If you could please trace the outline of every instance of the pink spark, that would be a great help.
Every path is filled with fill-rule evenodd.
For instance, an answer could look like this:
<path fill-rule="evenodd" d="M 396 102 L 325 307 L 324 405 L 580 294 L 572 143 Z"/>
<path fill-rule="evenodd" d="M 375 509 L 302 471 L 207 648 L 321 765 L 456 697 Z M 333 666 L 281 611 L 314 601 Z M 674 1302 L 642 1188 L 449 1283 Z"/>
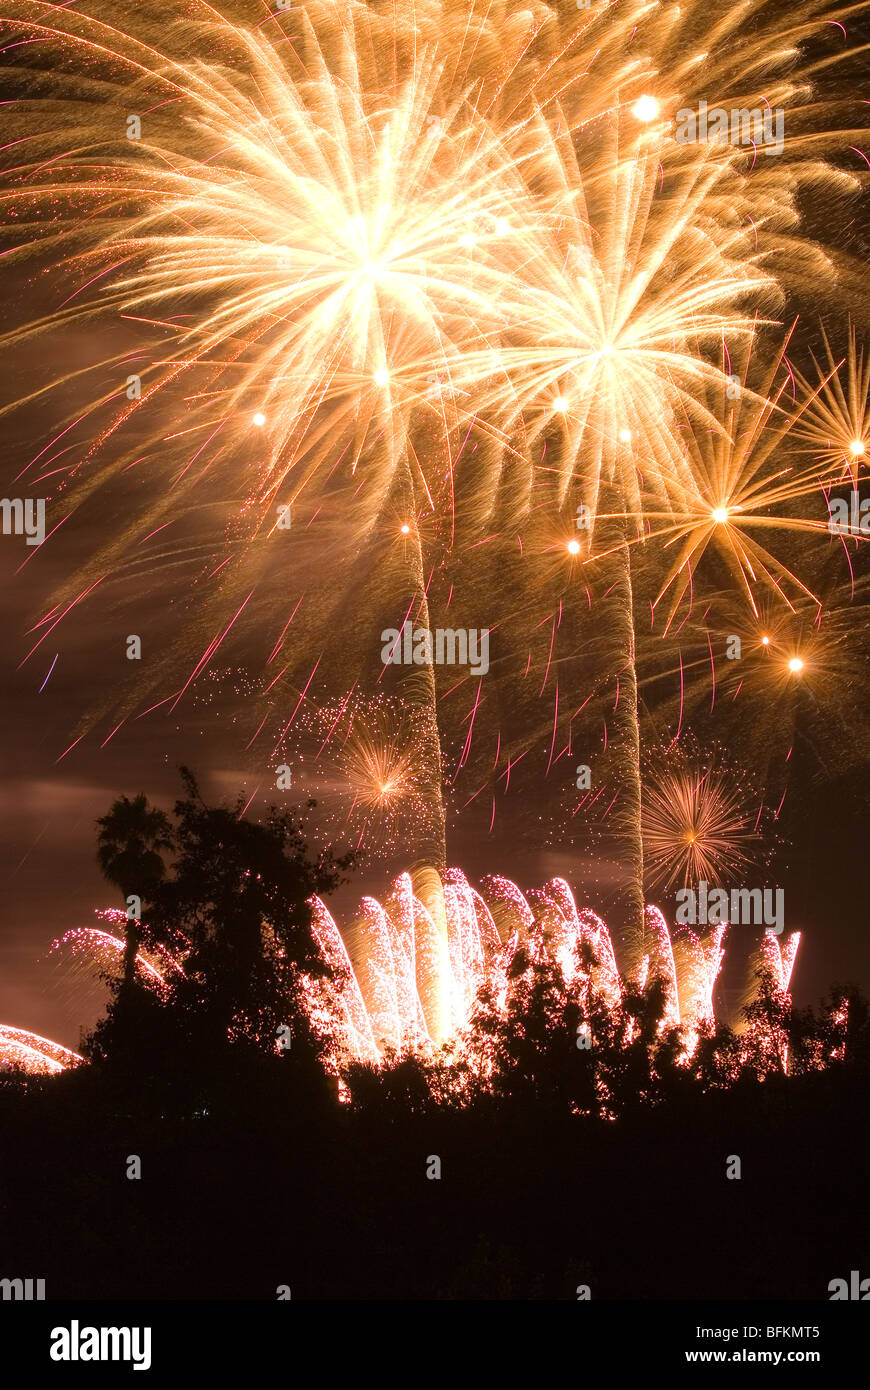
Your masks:
<path fill-rule="evenodd" d="M 57 653 L 40 688 L 38 693 L 42 693 L 53 671 L 59 657 L 59 653 Z"/>

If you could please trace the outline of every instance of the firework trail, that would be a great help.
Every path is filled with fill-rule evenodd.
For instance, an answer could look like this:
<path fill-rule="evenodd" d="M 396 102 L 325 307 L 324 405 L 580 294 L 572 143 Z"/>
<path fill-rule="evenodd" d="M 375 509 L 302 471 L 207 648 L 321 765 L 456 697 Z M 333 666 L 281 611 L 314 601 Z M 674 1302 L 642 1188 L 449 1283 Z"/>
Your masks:
<path fill-rule="evenodd" d="M 708 445 L 740 451 L 718 408 L 730 353 L 747 352 L 763 321 L 798 283 L 832 297 L 836 264 L 801 231 L 800 194 L 809 187 L 852 193 L 861 188 L 860 131 L 845 124 L 851 104 L 827 107 L 814 96 L 813 77 L 838 59 L 841 12 L 809 0 L 792 10 L 758 0 L 713 19 L 699 0 L 676 8 L 630 0 L 580 13 L 566 2 L 512 15 L 507 6 L 446 0 L 385 13 L 344 0 L 273 13 L 242 3 L 230 16 L 204 3 L 118 21 L 106 3 L 67 7 L 3 0 L 0 24 L 13 87 L 3 200 L 9 230 L 8 264 L 61 266 L 55 308 L 1 340 L 15 352 L 63 332 L 109 330 L 114 350 L 12 404 L 35 409 L 54 390 L 79 401 L 23 475 L 55 490 L 62 522 L 96 505 L 103 488 L 135 490 L 134 518 L 60 588 L 34 645 L 115 577 L 133 584 L 196 574 L 195 617 L 146 679 L 106 705 L 122 722 L 156 691 L 174 707 L 215 658 L 252 631 L 269 656 L 261 697 L 278 728 L 289 728 L 314 679 L 368 680 L 380 615 L 438 621 L 449 606 L 482 602 L 475 581 L 489 573 L 485 597 L 506 640 L 552 622 L 533 737 L 548 728 L 552 763 L 585 696 L 560 668 L 581 566 L 602 577 L 611 679 L 605 736 L 622 803 L 616 807 L 636 949 L 644 951 L 635 603 L 630 552 L 652 523 L 684 548 L 665 585 L 677 604 L 704 549 L 722 549 L 742 584 L 757 571 L 776 588 L 786 576 L 746 534 L 750 522 L 796 500 L 793 481 L 762 490 L 746 470 L 712 506 Z M 777 159 L 737 142 L 679 142 L 673 129 L 678 110 L 703 100 L 728 108 L 776 107 L 785 113 L 785 139 Z M 447 696 L 428 667 L 407 677 L 400 693 L 428 722 L 424 780 L 438 831 L 411 858 L 444 866 L 441 715 Z M 523 543 L 571 527 L 581 504 L 593 519 L 581 555 L 553 567 L 553 546 Z M 320 545 L 314 586 L 295 566 L 282 525 L 288 515 Z M 508 774 L 522 747 L 499 732 L 494 778 Z M 394 541 L 396 513 L 410 540 L 383 565 L 385 527 Z M 470 767 L 477 693 L 458 765 Z M 518 539 L 523 560 L 500 572 L 497 558 Z M 348 632 L 347 607 L 360 596 L 362 620 Z M 850 147 L 852 164 L 835 170 L 830 155 Z M 425 893 L 437 917 L 441 900 L 434 879 Z"/>

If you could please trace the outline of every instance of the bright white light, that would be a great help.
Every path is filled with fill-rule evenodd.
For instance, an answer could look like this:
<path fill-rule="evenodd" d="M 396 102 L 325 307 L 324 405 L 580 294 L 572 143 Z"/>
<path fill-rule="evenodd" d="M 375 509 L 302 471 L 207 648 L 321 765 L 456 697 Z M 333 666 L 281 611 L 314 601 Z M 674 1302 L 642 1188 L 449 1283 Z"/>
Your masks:
<path fill-rule="evenodd" d="M 553 403 L 555 410 L 560 413 L 567 413 L 569 406 L 569 402 L 564 396 L 558 396 Z"/>
<path fill-rule="evenodd" d="M 765 634 L 762 638 L 762 645 L 768 646 L 770 642 L 770 638 Z"/>
<path fill-rule="evenodd" d="M 723 524 L 727 522 L 729 513 L 727 507 L 722 506 L 715 508 L 712 512 L 712 519 L 718 524 Z"/>
<path fill-rule="evenodd" d="M 497 235 L 501 236 L 507 234 L 510 228 L 510 225 L 507 219 L 503 217 L 496 218 L 494 230 Z"/>
<path fill-rule="evenodd" d="M 410 526 L 407 524 L 403 524 L 400 529 L 402 534 L 410 534 Z"/>
<path fill-rule="evenodd" d="M 788 663 L 789 670 L 793 673 L 798 673 L 804 668 L 804 661 L 798 657 L 792 657 Z"/>
<path fill-rule="evenodd" d="M 266 422 L 266 416 L 261 412 L 257 412 L 253 417 L 253 424 L 258 427 L 264 426 Z"/>
<path fill-rule="evenodd" d="M 630 443 L 632 438 L 632 434 L 630 430 L 626 428 L 619 430 L 618 439 L 623 443 Z"/>
<path fill-rule="evenodd" d="M 862 457 L 865 452 L 865 445 L 863 441 L 859 439 L 856 439 L 851 442 L 849 446 L 851 454 L 855 457 Z"/>
<path fill-rule="evenodd" d="M 567 544 L 567 549 L 570 555 L 576 555 L 580 553 L 581 548 L 580 543 L 576 540 L 572 539 Z"/>
<path fill-rule="evenodd" d="M 655 119 L 658 115 L 660 110 L 658 101 L 655 98 L 648 95 L 642 95 L 635 103 L 632 108 L 632 114 L 640 121 L 646 123 Z"/>
<path fill-rule="evenodd" d="M 380 387 L 385 387 L 388 383 L 390 378 L 388 370 L 384 367 L 377 369 L 374 375 L 375 384 Z"/>

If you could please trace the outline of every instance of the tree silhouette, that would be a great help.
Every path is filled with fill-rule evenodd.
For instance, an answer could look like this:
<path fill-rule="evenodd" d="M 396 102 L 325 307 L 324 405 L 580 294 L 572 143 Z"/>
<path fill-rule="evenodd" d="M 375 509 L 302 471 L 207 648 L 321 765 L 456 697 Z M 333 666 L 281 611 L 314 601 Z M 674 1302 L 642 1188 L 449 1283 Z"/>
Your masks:
<path fill-rule="evenodd" d="M 206 1080 L 237 1073 L 242 1056 L 278 1058 L 279 1029 L 296 1074 L 311 1073 L 323 1046 L 304 1002 L 306 980 L 328 973 L 311 926 L 310 897 L 335 889 L 354 856 L 337 859 L 328 850 L 310 858 L 300 819 L 272 806 L 261 824 L 244 817 L 242 798 L 232 806 L 207 806 L 189 769 L 180 769 L 186 795 L 174 805 L 175 824 L 148 807 L 144 797 L 117 802 L 100 823 L 100 863 L 124 891 L 139 891 L 149 902 L 146 931 L 154 940 L 173 943 L 180 968 L 167 974 L 163 989 L 147 985 L 133 992 L 120 987 L 84 1047 L 92 1062 L 112 1061 L 151 1080 L 164 1098 L 178 1087 L 188 1095 Z M 168 877 L 156 849 L 174 846 L 175 860 Z"/>
<path fill-rule="evenodd" d="M 579 988 L 576 980 L 569 985 L 542 932 L 535 934 L 514 956 L 506 999 L 498 1000 L 491 989 L 481 991 L 468 1035 L 471 1087 L 477 1098 L 490 1092 L 498 1103 L 520 1111 L 532 1106 L 556 1111 L 609 1118 L 644 1103 L 655 1103 L 665 1097 L 681 1042 L 678 1030 L 661 1030 L 667 996 L 663 982 L 653 979 L 643 991 L 626 989 L 619 1004 L 595 989 L 590 973 Z M 590 970 L 593 962 L 588 950 L 584 969 Z"/>
<path fill-rule="evenodd" d="M 788 1068 L 790 1076 L 858 1063 L 865 1065 L 870 1061 L 870 1006 L 858 987 L 853 984 L 832 986 L 817 1013 L 810 1007 L 800 1010 L 793 1006 L 788 1021 Z"/>
<path fill-rule="evenodd" d="M 748 1063 L 759 1079 L 787 1071 L 790 1051 L 789 1042 L 796 1013 L 788 996 L 765 969 L 756 973 L 758 988 L 756 996 L 742 1011 L 748 1025 L 745 1041 L 748 1049 Z"/>
<path fill-rule="evenodd" d="M 127 898 L 135 894 L 143 903 L 150 903 L 165 874 L 165 864 L 161 852 L 173 848 L 172 826 L 164 812 L 149 805 L 145 795 L 141 793 L 131 799 L 123 795 L 115 801 L 107 814 L 97 821 L 98 837 L 97 858 L 104 877 L 121 891 L 127 908 Z M 123 961 L 123 983 L 128 994 L 135 980 L 135 966 L 140 937 L 140 923 L 128 908 L 125 932 L 125 947 Z"/>
<path fill-rule="evenodd" d="M 327 971 L 311 927 L 310 897 L 335 889 L 351 859 L 336 860 L 329 851 L 309 859 L 301 823 L 291 814 L 271 806 L 262 825 L 243 818 L 241 798 L 234 808 L 207 806 L 189 769 L 181 769 L 187 795 L 175 805 L 177 857 L 173 875 L 159 887 L 153 916 L 157 925 L 180 930 L 189 945 L 183 978 L 172 988 L 196 1003 L 216 1042 L 231 1035 L 272 1053 L 278 1028 L 285 1023 L 303 1047 L 308 1033 L 301 997 L 302 977 L 322 975 Z"/>
<path fill-rule="evenodd" d="M 309 898 L 336 888 L 353 856 L 337 859 L 328 851 L 310 859 L 299 819 L 272 806 L 261 824 L 245 819 L 241 799 L 232 807 L 206 805 L 191 771 L 181 768 L 186 795 L 175 804 L 171 840 L 176 852 L 171 874 L 151 880 L 148 928 L 156 940 L 182 942 L 180 969 L 169 973 L 163 990 L 145 989 L 133 1008 L 118 995 L 86 1044 L 91 1060 L 122 1059 L 131 1066 L 165 1074 L 178 1067 L 180 1056 L 189 1074 L 212 1074 L 227 1066 L 228 1052 L 277 1056 L 280 1027 L 289 1046 L 286 1054 L 302 1068 L 319 1058 L 322 1044 L 310 1021 L 304 998 L 305 980 L 328 972 L 313 932 Z"/>

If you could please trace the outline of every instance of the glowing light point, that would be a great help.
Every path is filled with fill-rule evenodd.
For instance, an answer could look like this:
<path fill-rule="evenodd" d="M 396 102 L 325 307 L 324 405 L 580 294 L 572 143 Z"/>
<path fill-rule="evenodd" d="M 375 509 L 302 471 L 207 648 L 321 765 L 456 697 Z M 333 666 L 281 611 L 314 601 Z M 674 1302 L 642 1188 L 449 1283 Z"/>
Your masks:
<path fill-rule="evenodd" d="M 865 454 L 865 445 L 862 439 L 853 439 L 849 446 L 850 453 L 856 458 L 861 457 Z"/>
<path fill-rule="evenodd" d="M 256 412 L 253 417 L 253 424 L 258 427 L 263 427 L 266 422 L 266 416 L 261 412 Z"/>
<path fill-rule="evenodd" d="M 460 245 L 466 248 L 472 248 L 477 244 L 478 238 L 473 232 L 467 232 L 460 237 Z"/>
<path fill-rule="evenodd" d="M 402 525 L 400 529 L 402 534 L 410 534 L 410 527 L 407 523 Z"/>
<path fill-rule="evenodd" d="M 560 413 L 567 413 L 569 406 L 569 402 L 564 396 L 559 396 L 554 400 L 553 405 L 555 410 Z"/>
<path fill-rule="evenodd" d="M 632 107 L 632 113 L 636 119 L 644 123 L 647 123 L 653 120 L 658 116 L 660 108 L 658 102 L 655 98 L 648 95 L 643 95 L 636 101 Z"/>
<path fill-rule="evenodd" d="M 567 549 L 570 555 L 576 555 L 580 553 L 581 548 L 580 544 L 576 539 L 572 539 L 567 544 Z"/>
<path fill-rule="evenodd" d="M 625 428 L 620 430 L 618 435 L 619 441 L 626 444 L 631 442 L 632 438 L 632 434 L 631 430 Z"/>
<path fill-rule="evenodd" d="M 770 644 L 770 640 L 769 636 L 765 635 L 761 638 L 762 642 L 762 645 L 767 646 Z"/>
<path fill-rule="evenodd" d="M 722 506 L 715 508 L 712 512 L 712 519 L 718 524 L 723 524 L 727 522 L 729 513 L 727 507 Z"/>
<path fill-rule="evenodd" d="M 802 659 L 798 657 L 793 657 L 789 659 L 788 666 L 790 672 L 795 673 L 799 673 L 804 667 L 804 663 Z"/>
<path fill-rule="evenodd" d="M 375 372 L 374 377 L 375 384 L 379 387 L 384 387 L 389 383 L 390 377 L 389 371 L 385 367 L 381 367 Z"/>

